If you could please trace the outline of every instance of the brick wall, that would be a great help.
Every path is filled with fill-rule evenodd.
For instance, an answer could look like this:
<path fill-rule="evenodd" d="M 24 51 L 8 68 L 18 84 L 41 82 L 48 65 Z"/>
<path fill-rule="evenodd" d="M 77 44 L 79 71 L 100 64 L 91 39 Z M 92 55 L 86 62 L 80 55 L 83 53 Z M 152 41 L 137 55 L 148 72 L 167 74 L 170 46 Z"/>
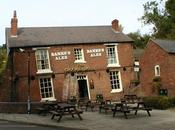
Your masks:
<path fill-rule="evenodd" d="M 89 89 L 90 91 L 91 99 L 95 100 L 96 96 L 96 94 L 103 94 L 104 98 L 107 99 L 113 99 L 120 98 L 120 97 L 123 93 L 124 92 L 116 93 L 111 93 L 111 89 L 109 77 L 109 73 L 106 72 L 107 66 L 106 47 L 102 44 L 83 44 L 81 45 L 52 46 L 47 50 L 49 50 L 51 69 L 52 70 L 54 75 L 55 75 L 53 79 L 54 93 L 57 100 L 62 100 L 62 95 L 64 84 L 65 78 L 67 74 L 65 72 L 65 68 L 75 68 L 79 66 L 87 67 L 95 71 L 93 71 L 79 72 L 75 74 L 83 74 L 87 75 L 88 79 L 87 78 L 88 84 L 91 79 L 93 79 L 94 83 L 94 89 Z M 131 67 L 133 64 L 133 54 L 132 45 L 127 43 L 122 43 L 117 46 L 118 50 L 119 62 L 121 67 L 116 69 L 120 71 L 121 75 L 122 85 L 124 88 L 126 91 L 130 84 L 130 80 L 132 80 L 133 76 L 133 68 Z M 16 51 L 14 55 L 14 62 L 15 72 L 17 76 L 18 74 L 18 79 L 16 83 L 17 91 L 17 100 L 23 102 L 27 101 L 27 92 L 28 88 L 27 77 L 27 53 L 23 53 L 19 52 Z M 35 77 L 31 82 L 31 100 L 34 101 L 41 101 L 40 92 L 38 78 L 38 77 L 42 75 L 36 75 L 37 70 L 36 67 L 35 54 L 31 53 L 30 63 L 31 69 L 31 74 Z M 86 63 L 84 63 L 78 64 L 74 63 L 75 58 L 74 57 L 74 48 L 82 48 L 84 51 L 84 55 Z M 67 60 L 55 60 L 55 56 L 51 56 L 52 51 L 53 52 L 59 52 L 62 51 L 69 51 L 72 53 L 69 55 Z M 90 57 L 90 53 L 86 53 L 88 49 L 102 49 L 103 47 L 104 51 L 100 53 L 103 54 L 99 57 Z M 125 71 L 123 70 L 123 66 L 128 66 Z"/>
<path fill-rule="evenodd" d="M 0 102 L 0 113 L 16 113 L 27 114 L 27 102 Z M 31 105 L 31 113 L 36 113 L 39 112 L 35 109 L 38 107 L 41 107 L 42 105 L 42 103 L 38 102 L 32 102 Z"/>
<path fill-rule="evenodd" d="M 174 75 L 175 55 L 173 54 L 169 54 L 152 41 L 150 40 L 146 48 L 144 53 L 140 59 L 141 76 L 140 74 L 141 85 L 143 90 L 143 91 L 147 96 L 154 95 L 153 89 L 154 91 L 153 84 L 153 79 L 155 76 L 154 66 L 156 65 L 160 65 L 160 75 L 162 86 L 162 88 L 164 88 L 168 89 L 168 94 L 169 96 L 173 96 L 175 93 L 175 82 Z"/>

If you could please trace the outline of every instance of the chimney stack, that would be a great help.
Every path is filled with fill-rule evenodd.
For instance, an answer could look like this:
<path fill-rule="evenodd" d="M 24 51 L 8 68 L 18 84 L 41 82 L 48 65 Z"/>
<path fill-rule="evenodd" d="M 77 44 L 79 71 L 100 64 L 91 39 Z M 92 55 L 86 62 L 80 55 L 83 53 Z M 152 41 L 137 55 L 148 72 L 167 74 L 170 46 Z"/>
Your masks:
<path fill-rule="evenodd" d="M 16 11 L 15 9 L 13 16 L 13 18 L 11 20 L 11 37 L 17 37 L 17 29 L 18 29 L 17 25 L 18 21 L 16 13 Z"/>
<path fill-rule="evenodd" d="M 111 24 L 112 24 L 112 29 L 117 32 L 120 32 L 121 31 L 119 25 L 119 21 L 116 19 L 114 19 Z"/>

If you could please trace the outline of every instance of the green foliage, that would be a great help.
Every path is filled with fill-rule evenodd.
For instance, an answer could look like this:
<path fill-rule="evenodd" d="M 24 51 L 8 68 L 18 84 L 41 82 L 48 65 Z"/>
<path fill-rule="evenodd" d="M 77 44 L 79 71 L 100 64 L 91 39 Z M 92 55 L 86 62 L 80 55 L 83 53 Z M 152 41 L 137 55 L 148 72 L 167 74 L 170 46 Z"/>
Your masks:
<path fill-rule="evenodd" d="M 137 32 L 131 33 L 128 34 L 128 36 L 132 38 L 134 41 L 134 48 L 139 48 L 143 49 L 146 45 L 150 37 L 148 34 L 147 36 L 147 34 L 142 36 L 138 30 Z"/>
<path fill-rule="evenodd" d="M 157 38 L 166 39 L 175 39 L 175 34 L 174 36 L 175 30 L 175 1 L 173 0 L 167 0 L 165 4 L 162 8 L 163 0 L 159 0 L 159 2 L 158 2 L 154 0 L 153 1 L 149 1 L 143 5 L 144 7 L 144 15 L 139 19 L 146 25 L 150 25 L 151 23 L 154 27 L 153 28 L 153 36 Z"/>
<path fill-rule="evenodd" d="M 97 94 L 96 97 L 96 101 L 98 102 L 102 102 L 103 100 L 103 95 L 101 94 Z"/>
<path fill-rule="evenodd" d="M 157 76 L 153 78 L 153 82 L 161 82 L 161 80 L 160 76 Z"/>
<path fill-rule="evenodd" d="M 167 12 L 173 21 L 175 20 L 175 1 L 173 0 L 168 0 L 166 3 L 165 7 L 167 11 Z"/>
<path fill-rule="evenodd" d="M 175 99 L 174 101 L 175 98 L 173 98 L 165 96 L 155 96 L 153 97 L 147 97 L 143 98 L 144 102 L 148 105 L 147 106 L 157 109 L 164 109 L 162 110 L 167 109 L 174 106 L 173 101 L 173 99 L 175 104 Z"/>
<path fill-rule="evenodd" d="M 3 72 L 5 69 L 6 64 L 7 60 L 7 56 L 6 51 L 3 47 L 0 47 L 0 83 L 2 83 L 2 78 Z"/>
<path fill-rule="evenodd" d="M 154 77 L 153 80 L 153 92 L 157 95 L 159 95 L 159 92 L 162 85 L 161 83 L 161 79 L 158 75 L 157 77 Z"/>

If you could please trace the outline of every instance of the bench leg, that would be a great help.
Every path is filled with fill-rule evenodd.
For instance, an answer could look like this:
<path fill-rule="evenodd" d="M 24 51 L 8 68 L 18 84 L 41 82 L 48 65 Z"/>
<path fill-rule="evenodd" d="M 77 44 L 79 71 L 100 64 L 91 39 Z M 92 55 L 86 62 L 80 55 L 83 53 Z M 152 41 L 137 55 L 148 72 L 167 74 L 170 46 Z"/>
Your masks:
<path fill-rule="evenodd" d="M 99 107 L 99 113 L 101 113 L 101 109 L 103 108 Z"/>
<path fill-rule="evenodd" d="M 52 119 L 54 119 L 55 115 L 54 113 L 51 118 Z"/>
<path fill-rule="evenodd" d="M 74 114 L 70 114 L 72 115 L 72 118 L 74 118 Z"/>
<path fill-rule="evenodd" d="M 107 109 L 105 109 L 105 114 L 107 114 Z"/>
<path fill-rule="evenodd" d="M 91 106 L 91 110 L 93 113 L 94 109 L 94 106 Z"/>
<path fill-rule="evenodd" d="M 149 111 L 148 109 L 147 111 L 148 115 L 151 116 L 150 112 Z"/>
<path fill-rule="evenodd" d="M 115 117 L 116 111 L 113 111 L 113 117 Z"/>
<path fill-rule="evenodd" d="M 83 120 L 80 114 L 81 113 L 77 113 L 78 116 L 80 120 Z"/>
<path fill-rule="evenodd" d="M 127 120 L 128 118 L 126 112 L 124 112 L 124 115 Z"/>
<path fill-rule="evenodd" d="M 61 119 L 64 113 L 64 112 L 63 110 L 59 116 L 58 121 L 57 119 L 58 123 Z"/>
<path fill-rule="evenodd" d="M 137 109 L 135 112 L 135 115 L 137 115 Z"/>

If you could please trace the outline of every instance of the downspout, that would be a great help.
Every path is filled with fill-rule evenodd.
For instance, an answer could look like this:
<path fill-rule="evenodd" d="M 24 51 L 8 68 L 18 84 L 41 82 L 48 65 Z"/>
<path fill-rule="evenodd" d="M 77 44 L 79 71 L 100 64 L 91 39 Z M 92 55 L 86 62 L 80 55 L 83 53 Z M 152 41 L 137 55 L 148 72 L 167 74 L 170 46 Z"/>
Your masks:
<path fill-rule="evenodd" d="M 15 79 L 14 74 L 14 49 L 10 49 L 10 54 L 9 52 L 11 64 L 10 69 L 11 67 L 11 86 L 10 99 L 11 102 L 15 102 L 15 92 L 14 94 L 15 90 L 14 92 L 15 88 L 14 79 Z"/>

